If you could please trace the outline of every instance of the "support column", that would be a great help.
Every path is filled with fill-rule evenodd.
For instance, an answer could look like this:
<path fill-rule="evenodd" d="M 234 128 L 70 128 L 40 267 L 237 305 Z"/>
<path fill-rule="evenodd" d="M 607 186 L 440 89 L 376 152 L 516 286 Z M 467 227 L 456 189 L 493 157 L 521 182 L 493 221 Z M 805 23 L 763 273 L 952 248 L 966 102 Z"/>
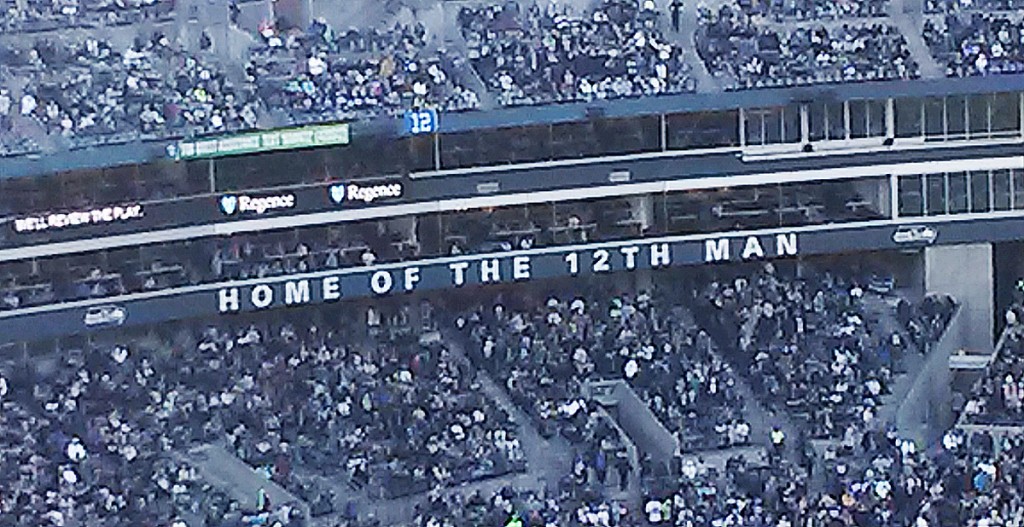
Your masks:
<path fill-rule="evenodd" d="M 667 121 L 666 117 L 663 112 L 660 116 L 660 141 L 661 151 L 664 152 L 668 150 L 667 139 Z"/>
<path fill-rule="evenodd" d="M 441 167 L 440 137 L 440 134 L 436 133 L 433 136 L 433 147 L 434 169 L 436 171 L 440 171 Z"/>
<path fill-rule="evenodd" d="M 215 172 L 215 160 L 211 158 L 208 162 L 208 172 L 209 188 L 209 192 L 213 194 L 217 193 L 216 179 Z"/>
<path fill-rule="evenodd" d="M 809 114 L 807 105 L 803 104 L 800 107 L 800 144 L 806 144 L 810 142 L 810 131 Z"/>
<path fill-rule="evenodd" d="M 898 176 L 894 174 L 890 174 L 888 183 L 889 201 L 889 210 L 887 215 L 896 220 L 899 216 L 899 187 Z"/>
<path fill-rule="evenodd" d="M 895 138 L 895 118 L 894 99 L 889 98 L 886 99 L 885 122 L 885 138 Z"/>
<path fill-rule="evenodd" d="M 1018 104 L 1019 112 L 1020 134 L 1022 136 L 1024 136 L 1024 91 L 1019 96 L 1019 100 Z"/>
<path fill-rule="evenodd" d="M 632 217 L 639 222 L 638 227 L 641 233 L 649 230 L 654 225 L 654 201 L 652 195 L 648 194 L 634 197 L 630 199 L 630 205 Z"/>
<path fill-rule="evenodd" d="M 850 101 L 843 101 L 844 135 L 844 139 L 848 141 L 851 137 L 851 122 Z"/>
<path fill-rule="evenodd" d="M 977 244 L 931 247 L 925 248 L 925 292 L 930 293 L 944 293 L 952 296 L 959 302 L 964 331 L 959 335 L 960 347 L 977 352 L 991 352 L 993 345 L 993 315 L 994 297 L 993 254 L 992 243 L 979 243 Z"/>
<path fill-rule="evenodd" d="M 738 113 L 739 124 L 738 122 L 739 140 L 739 144 L 741 148 L 746 147 L 746 114 L 745 109 L 741 107 Z M 1024 119 L 1022 119 L 1022 123 L 1024 123 Z"/>

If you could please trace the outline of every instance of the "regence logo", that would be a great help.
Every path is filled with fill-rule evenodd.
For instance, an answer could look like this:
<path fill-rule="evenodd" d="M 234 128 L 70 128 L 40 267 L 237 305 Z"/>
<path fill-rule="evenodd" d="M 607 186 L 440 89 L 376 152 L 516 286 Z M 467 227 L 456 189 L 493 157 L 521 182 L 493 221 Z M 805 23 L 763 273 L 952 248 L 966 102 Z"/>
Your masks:
<path fill-rule="evenodd" d="M 351 201 L 360 201 L 368 204 L 378 199 L 385 198 L 398 198 L 402 196 L 403 192 L 403 188 L 401 184 L 396 183 L 394 184 L 369 186 L 363 187 L 356 184 L 341 184 L 330 186 L 329 193 L 332 201 L 339 204 L 346 200 Z"/>
<path fill-rule="evenodd" d="M 295 196 L 292 194 L 283 194 L 283 195 L 263 197 L 237 196 L 229 195 L 221 197 L 220 202 L 220 207 L 225 214 L 230 215 L 236 213 L 253 212 L 257 214 L 262 214 L 270 210 L 287 208 L 291 208 L 295 206 Z"/>

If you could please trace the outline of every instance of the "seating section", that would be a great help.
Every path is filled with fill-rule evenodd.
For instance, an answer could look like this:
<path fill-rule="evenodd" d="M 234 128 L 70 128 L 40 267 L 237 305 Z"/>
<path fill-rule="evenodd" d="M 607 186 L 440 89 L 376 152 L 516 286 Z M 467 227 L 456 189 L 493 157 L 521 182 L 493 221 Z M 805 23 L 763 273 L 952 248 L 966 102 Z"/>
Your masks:
<path fill-rule="evenodd" d="M 1018 74 L 1024 72 L 1024 61 L 1021 57 L 1024 49 L 1020 36 L 1024 28 L 1024 20 L 1019 7 L 1002 12 L 996 11 L 1001 7 L 999 2 L 990 2 L 994 5 L 991 12 L 979 6 L 974 9 L 961 11 L 957 8 L 949 6 L 936 7 L 936 12 L 945 16 L 934 15 L 927 18 L 923 30 L 923 36 L 936 59 L 945 66 L 946 74 L 951 77 L 984 76 L 1003 74 Z"/>
<path fill-rule="evenodd" d="M 812 0 L 790 1 L 772 0 L 764 2 L 753 0 L 741 0 L 737 4 L 745 14 L 753 16 L 761 16 L 778 21 L 807 20 L 834 20 L 852 18 L 865 18 L 886 16 L 887 0 L 872 0 L 841 2 L 830 2 L 822 0 Z"/>
<path fill-rule="evenodd" d="M 748 0 L 700 7 L 695 26 L 679 29 L 680 4 L 627 0 L 595 0 L 572 5 L 555 2 L 475 2 L 459 6 L 450 29 L 389 13 L 371 27 L 335 27 L 320 17 L 304 28 L 279 29 L 268 21 L 256 28 L 237 27 L 239 6 L 231 2 L 231 24 L 238 33 L 251 33 L 249 43 L 241 38 L 242 58 L 227 54 L 208 29 L 186 43 L 173 36 L 174 1 L 165 0 L 112 3 L 94 0 L 5 0 L 0 35 L 0 56 L 6 68 L 0 72 L 0 155 L 20 155 L 46 149 L 227 133 L 268 127 L 393 117 L 415 108 L 435 108 L 445 113 L 495 108 L 635 98 L 696 92 L 701 74 L 693 70 L 698 57 L 716 80 L 703 80 L 705 90 L 733 90 L 918 78 L 922 70 L 883 0 L 767 2 Z M 950 76 L 1021 72 L 1017 51 L 1020 20 L 1013 0 L 962 2 L 929 0 L 924 37 Z M 157 29 L 132 30 L 142 22 Z"/>
<path fill-rule="evenodd" d="M 683 59 L 684 50 L 672 42 L 658 29 L 658 12 L 631 0 L 602 0 L 596 9 L 583 13 L 574 13 L 567 7 L 551 3 L 546 8 L 536 4 L 528 8 L 520 8 L 514 3 L 462 8 L 459 14 L 459 23 L 469 49 L 469 59 L 491 92 L 496 94 L 499 105 L 510 106 L 626 98 L 695 91 L 695 81 L 688 75 L 689 67 Z"/>
<path fill-rule="evenodd" d="M 973 386 L 964 408 L 965 421 L 970 424 L 1019 426 L 1024 425 L 1024 359 L 1024 343 L 1019 328 L 1009 333 L 1003 347 L 983 375 Z"/>
<path fill-rule="evenodd" d="M 784 33 L 762 23 L 739 7 L 726 5 L 717 9 L 703 8 L 700 13 L 700 28 L 696 36 L 697 51 L 711 73 L 722 78 L 728 89 L 748 89 L 917 78 L 920 74 L 918 63 L 912 58 L 905 38 L 893 26 L 877 21 L 858 21 L 829 26 L 821 25 L 802 26 Z"/>
<path fill-rule="evenodd" d="M 449 56 L 444 50 L 428 51 L 423 25 L 395 28 L 386 32 L 353 30 L 339 34 L 325 24 L 317 21 L 305 34 L 278 34 L 270 30 L 264 31 L 245 68 L 248 84 L 267 108 L 289 112 L 292 121 L 309 122 L 365 118 L 376 115 L 396 115 L 407 109 L 422 107 L 435 107 L 446 111 L 475 110 L 479 104 L 477 95 L 451 76 L 460 67 L 461 59 Z"/>
<path fill-rule="evenodd" d="M 891 219 L 903 195 L 932 199 L 935 177 L 900 174 L 890 197 L 884 176 L 701 189 L 376 218 L 4 261 L 0 266 L 0 316 L 14 320 L 61 303 L 85 325 L 82 334 L 29 342 L 0 341 L 0 527 L 1020 527 L 1024 514 L 1024 291 L 1010 292 L 1003 344 L 983 369 L 953 372 L 955 425 L 935 425 L 950 408 L 927 408 L 927 434 L 893 415 L 916 400 L 923 362 L 943 363 L 964 319 L 956 298 L 922 291 L 916 241 L 892 238 L 908 250 L 895 254 L 805 256 L 756 261 L 729 245 L 740 234 L 782 233 L 791 228 Z M 0 0 L 0 247 L 61 241 L 59 233 L 12 233 L 13 219 L 135 202 L 160 222 L 159 202 L 191 196 L 216 208 L 216 192 L 307 192 L 299 186 L 422 178 L 426 169 L 478 186 L 476 168 L 525 163 L 558 177 L 591 168 L 587 156 L 631 156 L 637 168 L 613 166 L 607 181 L 650 182 L 650 167 L 684 150 L 697 175 L 740 167 L 752 182 L 757 164 L 810 169 L 833 148 L 900 148 L 910 142 L 1013 135 L 1020 101 L 1013 86 L 984 94 L 953 78 L 997 79 L 1024 72 L 1024 0 L 926 0 L 921 4 L 883 0 L 561 0 L 379 1 L 349 21 L 320 3 L 157 0 Z M 125 295 L 164 297 L 171 288 L 237 286 L 244 281 L 423 260 L 691 234 L 716 264 L 682 266 L 700 255 L 673 253 L 672 269 L 544 278 L 539 265 L 532 280 L 312 304 L 156 324 L 140 319 L 100 328 L 90 320 L 133 309 Z M 109 153 L 262 129 L 352 121 L 353 144 L 301 153 L 235 156 L 212 163 L 174 162 L 79 169 L 51 178 L 7 178 L 7 167 L 48 166 L 66 149 L 103 161 Z M 944 173 L 945 196 L 974 212 L 1013 209 L 1019 172 Z M 460 129 L 434 136 L 395 135 L 403 114 L 421 109 L 486 124 L 494 112 L 513 129 Z M 870 83 L 848 91 L 834 85 L 926 78 L 958 86 L 946 97 L 925 82 L 884 99 Z M 313 21 L 291 28 L 290 10 L 311 11 Z M 332 195 L 342 217 L 370 203 L 351 203 Z M 553 104 L 577 118 L 551 122 Z M 733 93 L 728 109 L 711 101 L 724 90 Z M 910 151 L 879 154 L 901 164 Z M 245 220 L 225 206 L 220 221 Z"/>
<path fill-rule="evenodd" d="M 144 138 L 153 139 L 188 133 L 221 133 L 255 127 L 258 107 L 249 90 L 227 79 L 221 67 L 175 45 L 165 36 L 158 34 L 149 39 L 137 38 L 129 46 L 120 46 L 110 41 L 96 38 L 72 39 L 37 37 L 29 49 L 8 47 L 0 50 L 11 77 L 7 80 L 0 73 L 0 85 L 17 82 L 25 84 L 19 99 L 8 102 L 0 94 L 0 119 L 10 123 L 16 118 L 21 128 L 29 130 L 36 125 L 48 137 L 60 137 L 71 146 L 84 146 Z M 13 98 L 8 88 L 6 98 Z"/>
<path fill-rule="evenodd" d="M 947 297 L 927 299 L 915 306 L 903 301 L 901 312 L 906 328 L 887 329 L 867 307 L 869 279 L 841 272 L 806 273 L 798 279 L 767 263 L 760 271 L 752 275 L 715 280 L 699 287 L 704 324 L 716 331 L 729 359 L 748 376 L 753 391 L 771 406 L 796 418 L 809 437 L 839 439 L 849 434 L 874 426 L 883 397 L 890 394 L 896 372 L 901 369 L 904 356 L 914 350 L 925 352 L 941 335 L 955 308 L 954 302 Z"/>
<path fill-rule="evenodd" d="M 387 500 L 441 486 L 453 486 L 523 470 L 526 465 L 515 424 L 481 390 L 469 365 L 450 353 L 443 341 L 422 342 L 409 332 L 406 312 L 386 313 L 387 322 L 353 333 L 359 317 L 353 313 L 336 325 L 265 320 L 261 323 L 204 327 L 201 322 L 174 334 L 137 340 L 126 337 L 60 353 L 54 368 L 20 368 L 2 372 L 4 448 L 14 450 L 3 458 L 13 491 L 0 494 L 0 508 L 19 525 L 60 525 L 51 518 L 69 514 L 60 504 L 69 496 L 79 496 L 80 504 L 65 521 L 122 521 L 106 525 L 140 525 L 152 520 L 167 521 L 212 499 L 230 509 L 230 501 L 215 497 L 195 473 L 177 468 L 192 447 L 220 443 L 240 459 L 308 504 L 330 503 L 336 488 L 362 489 Z M 380 320 L 381 312 L 370 312 L 370 320 Z"/>
<path fill-rule="evenodd" d="M 714 356 L 708 336 L 686 324 L 682 306 L 656 303 L 647 293 L 634 296 L 579 296 L 563 300 L 553 297 L 531 306 L 507 310 L 503 304 L 482 306 L 464 319 L 465 328 L 473 338 L 473 358 L 505 384 L 513 400 L 526 410 L 544 435 L 561 434 L 574 440 L 591 439 L 579 433 L 580 424 L 587 413 L 590 384 L 608 380 L 625 380 L 687 451 L 746 444 L 750 431 L 742 412 L 743 404 L 728 366 Z"/>
<path fill-rule="evenodd" d="M 36 0 L 28 1 L 4 0 L 0 5 L 0 35 L 81 29 L 89 29 L 105 26 L 117 26 L 150 21 L 166 21 L 172 17 L 175 4 L 174 0 L 135 0 L 127 2 L 115 2 L 107 0 L 69 0 L 47 1 Z"/>

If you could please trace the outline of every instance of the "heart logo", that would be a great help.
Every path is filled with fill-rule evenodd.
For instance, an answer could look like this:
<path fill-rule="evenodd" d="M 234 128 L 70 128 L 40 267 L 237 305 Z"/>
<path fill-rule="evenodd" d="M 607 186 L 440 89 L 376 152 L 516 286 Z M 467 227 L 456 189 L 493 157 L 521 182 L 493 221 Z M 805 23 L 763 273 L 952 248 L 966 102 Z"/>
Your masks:
<path fill-rule="evenodd" d="M 338 184 L 336 185 L 332 185 L 329 189 L 330 197 L 335 203 L 339 204 L 345 200 L 345 186 L 342 184 Z"/>
<path fill-rule="evenodd" d="M 237 204 L 237 197 L 232 195 L 225 195 L 220 200 L 220 205 L 222 210 L 225 214 L 229 215 L 233 214 L 236 210 Z"/>

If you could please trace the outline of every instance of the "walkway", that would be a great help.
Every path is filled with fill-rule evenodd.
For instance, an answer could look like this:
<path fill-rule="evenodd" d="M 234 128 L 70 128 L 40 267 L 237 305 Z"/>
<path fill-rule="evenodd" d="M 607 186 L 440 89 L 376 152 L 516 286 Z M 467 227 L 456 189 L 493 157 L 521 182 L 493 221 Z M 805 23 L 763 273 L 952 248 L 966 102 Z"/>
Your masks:
<path fill-rule="evenodd" d="M 486 82 L 472 65 L 469 60 L 469 49 L 458 24 L 458 13 L 465 6 L 473 5 L 471 2 L 460 0 L 440 2 L 433 10 L 439 13 L 444 30 L 442 35 L 444 47 L 465 60 L 463 67 L 457 69 L 451 73 L 466 87 L 477 94 L 481 110 L 490 110 L 497 107 L 497 102 L 493 92 L 486 87 Z"/>
<path fill-rule="evenodd" d="M 476 492 L 486 495 L 508 486 L 531 490 L 557 489 L 560 477 L 571 472 L 572 449 L 565 440 L 557 436 L 549 440 L 543 439 L 523 412 L 509 399 L 507 395 L 485 372 L 477 370 L 475 381 L 479 383 L 481 391 L 492 401 L 507 412 L 518 426 L 519 437 L 527 460 L 527 472 L 510 474 L 444 489 L 441 495 L 470 495 Z M 380 521 L 382 525 L 409 525 L 414 518 L 417 505 L 425 503 L 429 497 L 426 493 L 389 500 L 371 499 L 364 492 L 354 500 L 361 519 L 372 519 Z M 445 341 L 455 359 L 468 362 L 458 338 L 452 334 L 444 334 Z M 340 490 L 342 482 L 331 482 Z"/>
<path fill-rule="evenodd" d="M 884 296 L 868 293 L 864 297 L 865 311 L 875 319 L 879 334 L 885 336 L 898 333 L 907 345 L 907 349 L 902 360 L 897 367 L 890 385 L 891 393 L 882 397 L 883 404 L 878 413 L 877 418 L 878 422 L 886 426 L 892 423 L 900 406 L 913 386 L 917 377 L 916 372 L 920 372 L 928 357 L 915 347 L 901 324 L 896 320 L 895 311 L 898 300 L 908 295 L 898 293 Z"/>
<path fill-rule="evenodd" d="M 481 391 L 512 417 L 513 421 L 519 425 L 519 435 L 527 460 L 527 472 L 522 479 L 529 483 L 547 485 L 551 488 L 556 488 L 560 479 L 571 472 L 573 453 L 571 447 L 565 439 L 557 435 L 549 439 L 544 439 L 533 425 L 531 419 L 516 405 L 511 401 L 508 395 L 503 389 L 499 388 L 485 371 L 477 369 L 477 381 L 481 383 Z M 462 360 L 469 361 L 459 340 L 454 334 L 445 334 L 445 339 L 452 354 Z"/>
<path fill-rule="evenodd" d="M 705 64 L 698 54 L 696 48 L 696 35 L 699 28 L 698 13 L 698 2 L 694 0 L 685 1 L 680 16 L 680 28 L 676 33 L 671 26 L 671 15 L 670 0 L 658 0 L 658 8 L 667 15 L 663 26 L 675 42 L 684 50 L 686 63 L 691 67 L 691 76 L 695 79 L 698 93 L 719 93 L 724 91 L 724 85 L 721 80 L 710 73 Z"/>
<path fill-rule="evenodd" d="M 929 79 L 945 78 L 945 67 L 939 64 L 933 56 L 922 35 L 923 20 L 920 16 L 916 17 L 906 13 L 892 13 L 891 22 L 906 39 L 907 45 L 912 57 L 919 65 L 922 78 Z"/>
<path fill-rule="evenodd" d="M 308 514 L 308 506 L 280 486 L 257 473 L 254 469 L 220 446 L 204 445 L 192 449 L 185 453 L 178 453 L 179 458 L 196 467 L 204 480 L 227 493 L 231 498 L 238 501 L 243 509 L 255 510 L 258 490 L 263 488 L 273 504 L 301 503 L 300 507 Z"/>

